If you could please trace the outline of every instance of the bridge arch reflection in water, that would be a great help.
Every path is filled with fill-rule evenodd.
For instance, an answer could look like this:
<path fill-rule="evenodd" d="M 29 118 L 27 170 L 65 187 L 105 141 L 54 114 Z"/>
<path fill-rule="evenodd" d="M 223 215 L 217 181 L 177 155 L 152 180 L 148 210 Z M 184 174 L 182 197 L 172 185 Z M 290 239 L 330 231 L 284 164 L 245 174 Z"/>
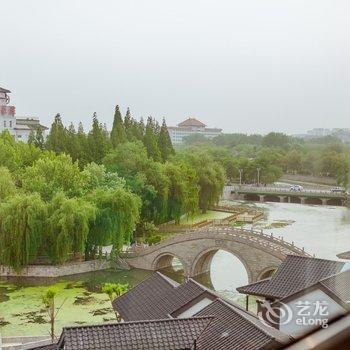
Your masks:
<path fill-rule="evenodd" d="M 210 288 L 221 292 L 236 295 L 235 291 L 237 287 L 244 285 L 248 283 L 248 274 L 247 269 L 242 260 L 231 252 L 217 248 L 213 248 L 201 253 L 197 258 L 197 261 L 194 268 L 198 270 L 199 273 L 195 273 L 195 279 Z M 173 255 L 169 254 L 160 255 L 155 263 L 157 271 L 158 270 L 179 282 L 185 280 L 185 271 L 180 259 Z M 201 271 L 207 271 L 202 274 Z"/>

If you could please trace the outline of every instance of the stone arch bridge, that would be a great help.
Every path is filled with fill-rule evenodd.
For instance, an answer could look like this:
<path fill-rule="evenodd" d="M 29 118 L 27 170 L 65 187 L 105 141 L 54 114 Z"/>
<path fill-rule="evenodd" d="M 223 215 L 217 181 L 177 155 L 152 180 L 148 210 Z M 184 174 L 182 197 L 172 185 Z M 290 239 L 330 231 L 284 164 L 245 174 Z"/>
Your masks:
<path fill-rule="evenodd" d="M 132 267 L 149 270 L 157 270 L 171 266 L 173 257 L 178 258 L 181 262 L 183 267 L 185 276 L 193 277 L 209 271 L 212 258 L 218 250 L 224 250 L 231 253 L 239 259 L 245 267 L 247 272 L 249 283 L 251 283 L 270 276 L 273 271 L 275 271 L 283 259 L 289 254 L 309 256 L 304 250 L 297 247 L 293 243 L 289 243 L 272 235 L 265 234 L 261 231 L 248 230 L 229 227 L 211 227 L 207 228 L 182 233 L 151 246 L 134 246 L 120 256 Z"/>

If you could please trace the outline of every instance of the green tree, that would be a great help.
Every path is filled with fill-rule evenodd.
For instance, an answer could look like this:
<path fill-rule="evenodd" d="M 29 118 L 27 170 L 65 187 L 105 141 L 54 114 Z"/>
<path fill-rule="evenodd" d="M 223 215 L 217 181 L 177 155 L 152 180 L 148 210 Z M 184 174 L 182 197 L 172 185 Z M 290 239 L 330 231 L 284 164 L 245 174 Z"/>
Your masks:
<path fill-rule="evenodd" d="M 218 202 L 222 193 L 226 181 L 225 172 L 222 166 L 218 163 L 206 152 L 197 151 L 193 149 L 186 151 L 179 154 L 177 159 L 187 162 L 188 165 L 193 168 L 196 173 L 197 181 L 197 185 L 199 189 L 199 207 L 205 212 L 212 205 Z"/>
<path fill-rule="evenodd" d="M 46 149 L 54 151 L 56 153 L 65 152 L 66 150 L 66 143 L 67 131 L 62 122 L 62 120 L 60 114 L 57 114 L 55 117 L 50 130 L 46 143 Z"/>
<path fill-rule="evenodd" d="M 9 198 L 0 205 L 0 264 L 13 267 L 17 272 L 30 263 L 35 261 L 42 246 L 43 236 L 47 214 L 47 207 L 38 194 L 18 194 Z"/>
<path fill-rule="evenodd" d="M 84 131 L 83 125 L 80 121 L 78 128 L 76 135 L 75 134 L 76 139 L 77 153 L 77 157 L 80 167 L 83 168 L 88 162 L 90 157 L 89 152 L 88 144 L 87 141 L 87 137 Z"/>
<path fill-rule="evenodd" d="M 127 292 L 129 288 L 129 284 L 111 283 L 105 283 L 102 287 L 102 292 L 106 294 L 107 294 L 112 303 L 115 298 L 119 297 Z M 121 318 L 117 311 L 115 310 L 116 317 L 118 322 L 122 319 Z"/>
<path fill-rule="evenodd" d="M 86 179 L 86 183 L 85 188 L 86 191 L 91 191 L 95 189 L 100 187 L 104 188 L 108 188 L 125 187 L 125 181 L 123 178 L 119 177 L 117 173 L 107 172 L 104 165 L 99 165 L 95 163 L 90 163 L 84 167 L 83 175 Z"/>
<path fill-rule="evenodd" d="M 128 291 L 129 287 L 129 285 L 128 284 L 112 283 L 105 283 L 102 287 L 102 292 L 107 294 L 111 302 L 113 302 L 115 298 L 116 298 L 122 295 Z"/>
<path fill-rule="evenodd" d="M 73 160 L 74 161 L 78 160 L 79 154 L 79 148 L 77 136 L 75 128 L 72 122 L 70 124 L 67 131 L 66 140 L 66 152 L 70 155 Z"/>
<path fill-rule="evenodd" d="M 88 158 L 90 162 L 94 162 L 100 164 L 105 156 L 108 152 L 109 147 L 103 127 L 98 121 L 96 113 L 94 113 L 93 118 L 92 129 L 89 133 L 87 138 L 88 154 Z"/>
<path fill-rule="evenodd" d="M 268 147 L 272 147 L 289 148 L 291 142 L 291 138 L 285 134 L 276 132 L 271 132 L 262 138 L 262 145 Z"/>
<path fill-rule="evenodd" d="M 164 162 L 169 159 L 169 157 L 175 153 L 171 141 L 168 131 L 167 125 L 166 124 L 165 119 L 163 119 L 162 124 L 158 137 L 158 148 L 160 152 L 162 160 Z"/>
<path fill-rule="evenodd" d="M 80 170 L 77 162 L 73 163 L 71 157 L 64 154 L 56 155 L 51 153 L 38 160 L 31 166 L 26 168 L 21 178 L 23 189 L 28 192 L 38 192 L 45 201 L 49 200 L 58 192 L 64 192 L 68 197 L 72 197 L 81 195 L 86 184 L 86 179 L 84 175 Z"/>
<path fill-rule="evenodd" d="M 47 249 L 50 258 L 53 263 L 62 263 L 68 259 L 72 252 L 75 258 L 80 257 L 85 251 L 85 246 L 88 236 L 90 223 L 94 221 L 96 216 L 96 209 L 94 205 L 80 198 L 66 198 L 63 193 L 58 193 L 53 199 L 49 206 L 49 212 L 50 214 L 47 223 L 47 231 L 46 235 Z"/>
<path fill-rule="evenodd" d="M 147 120 L 147 124 L 145 130 L 144 141 L 143 141 L 147 151 L 149 157 L 153 159 L 155 161 L 161 161 L 161 155 L 158 146 L 157 142 L 156 129 L 155 123 L 151 117 L 150 116 Z"/>
<path fill-rule="evenodd" d="M 39 126 L 36 130 L 32 130 L 30 133 L 28 140 L 28 144 L 33 145 L 41 149 L 44 149 L 45 145 L 45 142 L 43 134 L 43 129 L 40 127 Z"/>
<path fill-rule="evenodd" d="M 128 106 L 127 111 L 124 120 L 124 126 L 127 140 L 130 141 L 135 141 L 133 140 L 137 139 L 137 135 L 135 133 L 134 126 L 135 122 L 137 125 L 137 122 L 132 118 L 131 113 L 129 108 Z"/>
<path fill-rule="evenodd" d="M 0 166 L 0 202 L 4 201 L 7 198 L 15 194 L 16 190 L 16 187 L 13 180 L 12 176 L 10 172 L 6 167 Z"/>
<path fill-rule="evenodd" d="M 139 219 L 139 212 L 141 204 L 139 197 L 124 188 L 114 188 L 112 189 L 98 188 L 87 195 L 87 199 L 97 208 L 95 221 L 90 224 L 90 228 L 86 250 L 86 257 L 94 256 L 101 246 L 111 244 L 113 245 L 113 254 L 121 248 L 124 243 L 129 243 L 131 239 L 137 223 Z"/>
<path fill-rule="evenodd" d="M 50 335 L 52 342 L 54 342 L 56 338 L 55 333 L 55 322 L 57 314 L 59 310 L 56 311 L 55 304 L 55 298 L 57 294 L 57 289 L 52 287 L 51 287 L 46 290 L 45 291 L 42 296 L 42 302 L 44 305 L 48 313 L 50 325 Z"/>
<path fill-rule="evenodd" d="M 0 139 L 0 165 L 3 166 L 7 167 L 11 172 L 16 171 L 19 167 L 20 166 L 18 158 L 18 150 L 17 152 L 18 146 L 15 142 L 14 140 L 9 133 L 8 130 L 4 130 L 1 134 Z"/>
<path fill-rule="evenodd" d="M 168 219 L 174 219 L 176 224 L 180 223 L 181 216 L 184 214 L 192 214 L 198 209 L 198 193 L 197 178 L 193 170 L 184 164 L 176 164 L 167 162 L 165 165 L 165 172 L 169 180 L 169 190 L 167 207 L 168 215 Z"/>
<path fill-rule="evenodd" d="M 112 130 L 111 131 L 110 140 L 111 138 L 111 144 L 113 148 L 117 147 L 120 143 L 122 143 L 126 141 L 126 134 L 125 130 L 121 113 L 118 104 L 115 109 L 115 111 Z"/>

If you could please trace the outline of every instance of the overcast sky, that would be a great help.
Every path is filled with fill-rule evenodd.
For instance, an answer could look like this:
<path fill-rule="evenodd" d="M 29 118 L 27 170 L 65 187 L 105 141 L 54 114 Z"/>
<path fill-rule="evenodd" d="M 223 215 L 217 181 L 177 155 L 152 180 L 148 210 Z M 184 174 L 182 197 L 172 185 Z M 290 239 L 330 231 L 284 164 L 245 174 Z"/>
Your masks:
<path fill-rule="evenodd" d="M 94 110 L 109 127 L 112 122 L 114 107 L 118 103 L 124 112 L 129 105 L 135 118 L 151 116 L 159 119 L 166 117 L 168 125 L 174 125 L 191 115 L 213 127 L 221 127 L 227 132 L 265 133 L 274 130 L 296 133 L 315 127 L 350 127 L 350 0 L 344 0 L 160 0 L 31 0 L 0 0 L 0 86 L 12 90 L 11 100 L 17 109 L 17 115 L 39 116 L 43 123 L 49 125 L 54 115 L 59 111 L 66 123 L 82 121 L 88 127 Z"/>

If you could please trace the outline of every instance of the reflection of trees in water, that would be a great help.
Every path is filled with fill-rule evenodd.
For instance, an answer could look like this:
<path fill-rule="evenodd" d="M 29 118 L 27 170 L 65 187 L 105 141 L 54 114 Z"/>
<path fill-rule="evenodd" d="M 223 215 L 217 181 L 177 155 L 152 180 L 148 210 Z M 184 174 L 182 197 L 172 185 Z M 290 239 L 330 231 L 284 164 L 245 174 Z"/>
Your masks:
<path fill-rule="evenodd" d="M 172 262 L 172 266 L 167 267 L 160 270 L 160 272 L 164 274 L 174 280 L 179 283 L 183 283 L 185 278 L 184 274 L 184 270 L 182 265 L 179 259 L 175 258 L 173 258 Z"/>
<path fill-rule="evenodd" d="M 195 280 L 197 281 L 208 288 L 212 290 L 215 290 L 211 279 L 210 272 L 209 272 L 202 274 L 196 277 Z"/>

